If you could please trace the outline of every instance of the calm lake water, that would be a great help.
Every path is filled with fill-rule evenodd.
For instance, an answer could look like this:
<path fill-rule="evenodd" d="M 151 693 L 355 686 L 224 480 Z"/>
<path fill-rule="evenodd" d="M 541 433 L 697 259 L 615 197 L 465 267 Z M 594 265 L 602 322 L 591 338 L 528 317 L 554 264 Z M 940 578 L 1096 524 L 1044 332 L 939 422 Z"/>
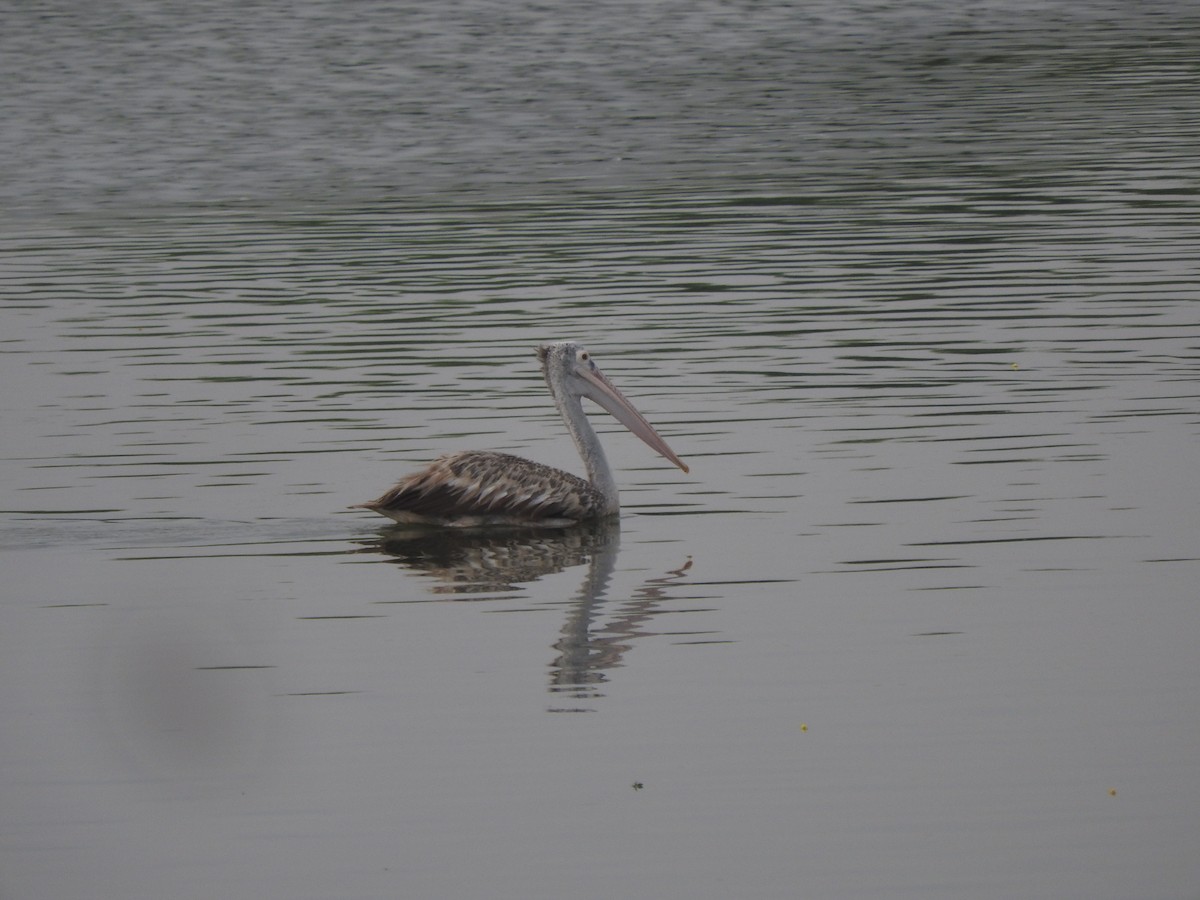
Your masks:
<path fill-rule="evenodd" d="M 1200 896 L 1200 155 L 1200 10 L 1186 2 L 681 3 L 244 4 L 210 3 L 27 4 L 8 14 L 0 41 L 0 508 L 0 898 L 32 898 L 999 898 L 1193 898 Z M 535 344 L 576 337 L 692 467 L 682 474 L 596 411 L 623 492 L 620 524 L 552 533 L 420 534 L 348 508 L 449 449 L 493 448 L 580 470 L 536 367 Z"/>

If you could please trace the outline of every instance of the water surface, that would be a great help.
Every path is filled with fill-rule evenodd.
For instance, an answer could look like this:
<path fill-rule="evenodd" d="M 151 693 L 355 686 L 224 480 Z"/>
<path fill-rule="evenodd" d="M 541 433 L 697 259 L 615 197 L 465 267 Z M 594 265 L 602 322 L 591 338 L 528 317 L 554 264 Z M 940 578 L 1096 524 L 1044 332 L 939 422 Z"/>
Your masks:
<path fill-rule="evenodd" d="M 457 11 L 265 3 L 251 13 L 218 2 L 23 11 L 4 32 L 0 250 L 0 546 L 1 892 L 5 897 L 946 897 L 1194 898 L 1200 706 L 1196 591 L 1200 383 L 1197 18 L 1188 4 L 781 5 L 593 3 L 572 11 L 476 2 Z M 492 448 L 579 470 L 536 368 L 536 343 L 577 337 L 692 467 L 683 475 L 596 412 L 625 506 L 619 526 L 491 535 L 411 533 L 348 507 L 447 449 Z"/>

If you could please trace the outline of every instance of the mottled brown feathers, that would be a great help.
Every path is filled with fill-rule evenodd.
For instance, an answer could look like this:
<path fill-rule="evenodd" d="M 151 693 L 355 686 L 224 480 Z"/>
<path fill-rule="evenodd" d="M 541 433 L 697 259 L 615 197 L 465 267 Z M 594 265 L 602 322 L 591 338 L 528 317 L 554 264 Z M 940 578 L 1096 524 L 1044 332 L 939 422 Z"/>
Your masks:
<path fill-rule="evenodd" d="M 426 469 L 408 476 L 377 500 L 358 505 L 380 513 L 402 523 L 430 523 L 465 526 L 496 524 L 565 524 L 599 517 L 604 514 L 603 497 L 589 482 L 572 474 L 511 455 L 497 452 L 467 451 L 442 456 Z"/>

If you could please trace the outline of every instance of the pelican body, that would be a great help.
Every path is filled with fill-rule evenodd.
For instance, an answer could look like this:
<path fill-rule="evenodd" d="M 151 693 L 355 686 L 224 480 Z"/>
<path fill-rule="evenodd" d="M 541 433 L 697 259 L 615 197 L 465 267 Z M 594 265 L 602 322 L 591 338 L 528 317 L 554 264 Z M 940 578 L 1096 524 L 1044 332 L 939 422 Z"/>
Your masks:
<path fill-rule="evenodd" d="M 443 455 L 427 468 L 406 477 L 377 500 L 357 505 L 404 523 L 464 527 L 537 524 L 558 527 L 619 514 L 619 499 L 616 483 L 596 433 L 583 410 L 582 399 L 587 398 L 605 409 L 641 440 L 686 473 L 688 468 L 625 396 L 608 380 L 584 348 L 569 340 L 541 345 L 537 351 L 549 390 L 584 463 L 588 479 L 502 452 L 468 451 Z"/>

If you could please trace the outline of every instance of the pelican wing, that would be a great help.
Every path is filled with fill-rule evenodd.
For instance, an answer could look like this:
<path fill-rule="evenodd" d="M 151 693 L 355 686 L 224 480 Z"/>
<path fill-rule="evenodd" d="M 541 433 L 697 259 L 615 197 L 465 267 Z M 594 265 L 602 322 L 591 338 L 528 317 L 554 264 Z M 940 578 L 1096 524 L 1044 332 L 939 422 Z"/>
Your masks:
<path fill-rule="evenodd" d="M 566 472 L 503 453 L 468 451 L 442 456 L 426 469 L 405 478 L 377 500 L 359 505 L 405 523 L 432 522 L 465 525 L 481 524 L 579 521 L 597 516 L 603 504 L 602 496 L 585 480 Z"/>

